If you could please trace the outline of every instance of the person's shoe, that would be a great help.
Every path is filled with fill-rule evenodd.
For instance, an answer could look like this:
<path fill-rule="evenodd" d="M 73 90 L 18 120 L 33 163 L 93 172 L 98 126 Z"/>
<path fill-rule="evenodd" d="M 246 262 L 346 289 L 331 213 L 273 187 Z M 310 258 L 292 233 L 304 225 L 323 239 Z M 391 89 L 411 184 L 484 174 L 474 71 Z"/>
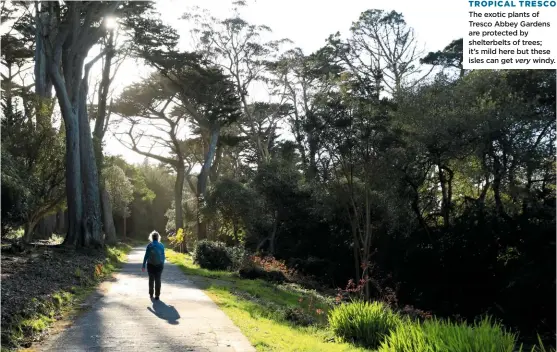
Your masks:
<path fill-rule="evenodd" d="M 155 300 L 159 300 L 159 296 L 157 296 L 156 295 Z"/>
<path fill-rule="evenodd" d="M 153 299 L 153 295 L 151 294 L 149 295 L 151 300 Z"/>

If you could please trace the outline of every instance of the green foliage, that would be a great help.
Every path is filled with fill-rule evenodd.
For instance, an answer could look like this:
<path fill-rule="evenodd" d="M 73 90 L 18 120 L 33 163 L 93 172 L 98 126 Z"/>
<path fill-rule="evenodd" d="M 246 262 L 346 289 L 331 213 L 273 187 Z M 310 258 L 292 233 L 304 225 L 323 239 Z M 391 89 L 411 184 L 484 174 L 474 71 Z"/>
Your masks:
<path fill-rule="evenodd" d="M 401 318 L 387 306 L 380 302 L 370 302 L 355 301 L 353 302 L 339 305 L 329 312 L 329 325 L 336 336 L 342 339 L 363 345 L 369 348 L 377 348 L 388 334 L 403 323 Z"/>
<path fill-rule="evenodd" d="M 241 246 L 230 246 L 226 248 L 228 249 L 227 250 L 230 258 L 232 262 L 232 269 L 234 270 L 238 270 L 245 259 L 246 255 L 246 253 L 245 249 Z"/>
<path fill-rule="evenodd" d="M 134 198 L 143 201 L 148 202 L 152 201 L 155 197 L 155 193 L 148 187 L 146 182 L 145 173 L 150 168 L 143 166 L 144 172 L 139 166 L 135 165 L 128 164 L 126 161 L 119 157 L 112 157 L 109 159 L 109 163 L 115 166 L 119 167 L 123 170 L 125 175 L 129 180 L 133 187 L 133 194 Z M 121 175 L 117 177 L 121 177 Z"/>
<path fill-rule="evenodd" d="M 261 199 L 256 192 L 252 189 L 235 180 L 225 178 L 217 182 L 213 185 L 208 193 L 206 211 L 207 215 L 214 218 L 218 215 L 221 217 L 221 230 L 224 235 L 230 238 L 238 243 L 244 240 L 246 230 L 250 229 L 257 220 L 261 207 Z"/>
<path fill-rule="evenodd" d="M 468 325 L 464 323 L 455 323 L 444 320 L 428 320 L 423 323 L 412 323 L 408 321 L 400 325 L 388 335 L 377 351 L 379 352 L 447 352 L 476 351 L 515 352 L 516 339 L 514 334 L 505 331 L 501 325 L 493 322 L 490 318 L 485 318 L 473 325 Z"/>
<path fill-rule="evenodd" d="M 46 99 L 40 99 L 28 91 L 20 92 L 19 100 L 4 94 L 2 106 L 2 174 L 2 223 L 3 233 L 10 228 L 21 226 L 25 223 L 36 225 L 39 220 L 55 211 L 63 205 L 64 194 L 65 168 L 64 156 L 65 148 L 63 134 L 53 127 L 55 120 L 51 115 L 52 103 Z M 19 104 L 29 104 L 24 111 L 20 111 L 15 107 Z M 36 122 L 31 122 L 36 117 Z"/>
<path fill-rule="evenodd" d="M 105 182 L 105 188 L 109 195 L 109 198 L 112 205 L 113 212 L 119 215 L 125 217 L 129 216 L 129 205 L 133 199 L 134 188 L 131 181 L 128 178 L 122 169 L 116 165 L 112 165 L 103 169 L 103 175 Z"/>
<path fill-rule="evenodd" d="M 224 243 L 220 242 L 216 242 L 205 240 L 197 241 L 193 256 L 194 262 L 202 268 L 212 270 L 227 270 L 232 267 L 233 263 L 228 250 Z"/>
<path fill-rule="evenodd" d="M 171 244 L 176 245 L 183 243 L 186 237 L 186 236 L 185 232 L 183 228 L 179 228 L 174 236 L 170 236 L 169 239 Z"/>
<path fill-rule="evenodd" d="M 175 234 L 168 237 L 171 246 L 176 249 L 178 249 L 182 252 L 186 247 L 184 246 L 187 245 L 187 248 L 191 248 L 189 246 L 192 242 L 193 244 L 194 235 L 191 229 L 185 229 L 181 228 L 177 230 Z"/>
<path fill-rule="evenodd" d="M 424 58 L 420 59 L 420 63 L 432 65 L 437 66 L 457 68 L 462 70 L 463 52 L 463 39 L 462 38 L 454 40 L 441 51 L 433 52 L 429 52 Z"/>

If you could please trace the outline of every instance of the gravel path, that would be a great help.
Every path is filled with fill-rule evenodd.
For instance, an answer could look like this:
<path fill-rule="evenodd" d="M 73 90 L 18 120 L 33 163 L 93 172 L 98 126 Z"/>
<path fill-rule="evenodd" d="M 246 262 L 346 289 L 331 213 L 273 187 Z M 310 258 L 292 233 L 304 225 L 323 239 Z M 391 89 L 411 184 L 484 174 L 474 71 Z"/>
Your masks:
<path fill-rule="evenodd" d="M 176 265 L 167 262 L 162 275 L 162 285 L 160 301 L 151 301 L 148 295 L 148 275 L 140 271 L 145 248 L 134 248 L 128 256 L 128 261 L 116 276 L 116 281 L 109 285 L 107 290 L 92 306 L 88 311 L 80 315 L 72 325 L 57 335 L 52 336 L 39 350 L 44 351 L 147 351 L 151 350 L 164 351 L 207 351 L 248 352 L 255 351 L 246 338 L 227 316 L 219 309 L 215 303 L 190 281 Z"/>

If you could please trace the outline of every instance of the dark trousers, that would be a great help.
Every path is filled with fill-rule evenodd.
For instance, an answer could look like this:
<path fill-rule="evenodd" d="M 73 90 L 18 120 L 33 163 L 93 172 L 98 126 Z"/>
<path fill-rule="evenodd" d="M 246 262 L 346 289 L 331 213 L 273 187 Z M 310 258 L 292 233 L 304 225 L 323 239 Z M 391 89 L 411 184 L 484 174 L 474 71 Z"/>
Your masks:
<path fill-rule="evenodd" d="M 161 284 L 161 275 L 163 270 L 163 266 L 155 266 L 151 264 L 147 263 L 147 269 L 149 277 L 149 295 L 153 296 L 158 297 L 160 296 Z"/>

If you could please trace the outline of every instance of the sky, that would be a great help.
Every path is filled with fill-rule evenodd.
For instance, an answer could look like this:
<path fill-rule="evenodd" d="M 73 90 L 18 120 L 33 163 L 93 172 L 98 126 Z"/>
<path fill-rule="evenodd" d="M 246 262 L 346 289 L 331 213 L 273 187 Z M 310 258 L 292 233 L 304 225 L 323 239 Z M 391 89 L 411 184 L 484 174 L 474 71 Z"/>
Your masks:
<path fill-rule="evenodd" d="M 298 47 L 308 54 L 323 46 L 327 37 L 338 31 L 342 34 L 346 34 L 352 22 L 357 20 L 362 11 L 370 9 L 394 10 L 403 14 L 408 25 L 414 29 L 419 44 L 425 52 L 441 50 L 453 40 L 464 36 L 465 21 L 462 16 L 466 13 L 463 6 L 455 6 L 455 2 L 436 0 L 421 1 L 403 0 L 345 0 L 337 1 L 327 0 L 323 1 L 313 0 L 248 0 L 248 6 L 241 11 L 244 19 L 253 24 L 263 24 L 272 28 L 272 39 L 288 38 L 294 42 L 293 46 Z M 196 6 L 209 10 L 212 15 L 219 18 L 226 18 L 231 12 L 232 0 L 158 0 L 157 7 L 163 20 L 178 30 L 184 41 L 188 41 L 190 28 L 185 20 L 178 19 L 190 8 Z M 117 91 L 128 84 L 138 81 L 148 73 L 149 69 L 131 61 L 122 65 L 115 82 Z M 120 154 L 131 163 L 141 163 L 145 158 L 127 149 L 110 133 L 107 133 L 105 150 L 108 154 L 115 155 Z M 250 92 L 250 95 L 260 95 L 255 92 Z"/>

